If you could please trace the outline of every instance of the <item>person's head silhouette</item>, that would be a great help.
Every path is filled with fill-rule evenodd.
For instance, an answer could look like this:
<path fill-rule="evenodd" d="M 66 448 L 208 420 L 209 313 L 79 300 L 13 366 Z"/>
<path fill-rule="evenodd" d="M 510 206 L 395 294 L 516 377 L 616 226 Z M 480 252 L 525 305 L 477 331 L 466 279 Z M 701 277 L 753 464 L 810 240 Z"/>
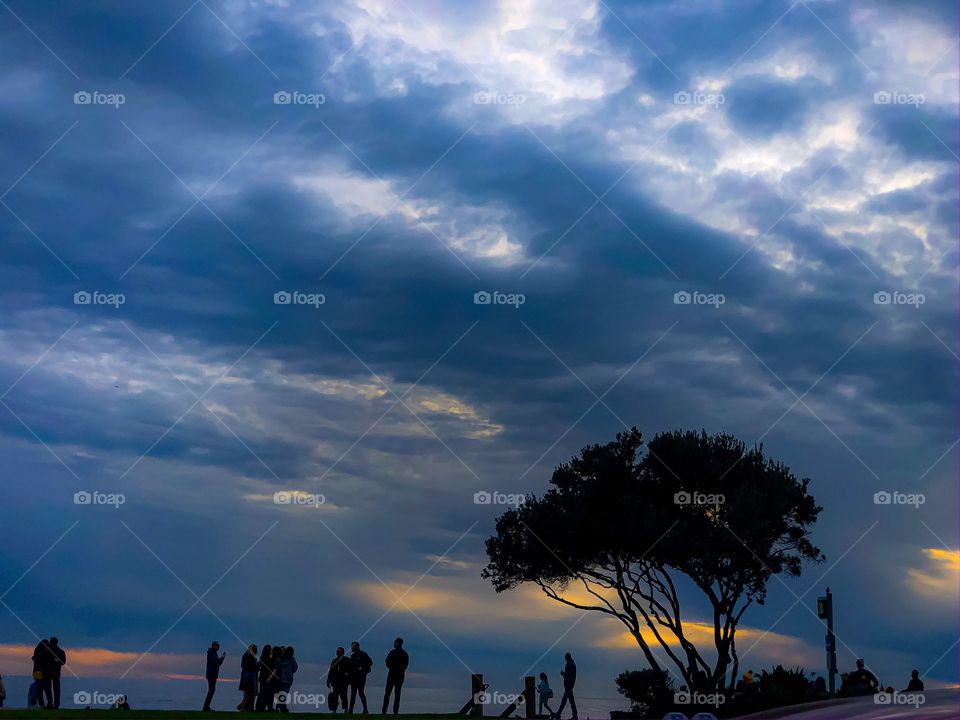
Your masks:
<path fill-rule="evenodd" d="M 545 672 L 541 672 L 539 675 L 539 678 L 543 681 L 547 681 L 548 679 L 548 677 L 546 673 Z"/>
<path fill-rule="evenodd" d="M 569 653 L 565 653 L 565 660 L 568 661 L 568 662 L 573 660 L 571 653 L 567 652 Z"/>
<path fill-rule="evenodd" d="M 220 643 L 217 641 L 213 641 L 211 644 L 211 648 L 215 651 L 219 651 L 220 647 Z"/>
<path fill-rule="evenodd" d="M 865 666 L 864 660 L 859 658 L 856 662 L 857 669 L 859 670 L 863 670 Z"/>
<path fill-rule="evenodd" d="M 284 657 L 289 659 L 294 657 L 295 650 L 293 646 L 287 646 L 284 650 Z"/>
<path fill-rule="evenodd" d="M 50 638 L 49 643 L 51 647 L 58 647 L 59 643 L 59 642 L 58 638 L 54 636 Z"/>
<path fill-rule="evenodd" d="M 395 639 L 394 643 L 394 647 L 398 649 L 402 647 L 404 642 L 402 638 L 399 637 Z"/>
<path fill-rule="evenodd" d="M 911 676 L 914 680 L 919 678 L 919 671 L 915 669 L 913 670 L 912 671 Z"/>
<path fill-rule="evenodd" d="M 337 647 L 336 649 L 336 653 L 335 653 L 337 658 L 342 657 L 345 653 L 345 651 L 343 647 Z"/>
<path fill-rule="evenodd" d="M 359 642 L 355 641 L 354 640 L 351 644 L 351 651 L 353 652 L 357 652 L 360 650 L 360 646 Z"/>

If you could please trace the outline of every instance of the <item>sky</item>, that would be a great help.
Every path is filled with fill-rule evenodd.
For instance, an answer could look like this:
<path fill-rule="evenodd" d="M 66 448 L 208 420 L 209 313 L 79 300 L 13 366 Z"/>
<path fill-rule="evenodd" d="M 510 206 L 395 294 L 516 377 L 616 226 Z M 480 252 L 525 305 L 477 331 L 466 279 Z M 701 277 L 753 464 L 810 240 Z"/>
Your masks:
<path fill-rule="evenodd" d="M 201 701 L 204 651 L 215 637 L 228 653 L 223 677 L 235 680 L 246 643 L 294 643 L 302 665 L 297 687 L 317 690 L 335 647 L 359 638 L 378 664 L 370 686 L 383 684 L 382 657 L 400 634 L 412 656 L 405 708 L 454 711 L 468 698 L 470 672 L 483 672 L 497 692 L 516 692 L 524 675 L 545 670 L 557 684 L 564 651 L 577 657 L 583 708 L 595 713 L 621 706 L 612 678 L 644 662 L 615 621 L 557 606 L 528 587 L 498 596 L 480 574 L 495 519 L 516 494 L 544 492 L 555 465 L 633 425 L 646 435 L 679 428 L 731 433 L 789 465 L 824 508 L 812 537 L 828 558 L 795 579 L 771 579 L 767 605 L 748 610 L 737 638 L 744 667 L 797 666 L 823 672 L 823 631 L 814 602 L 828 584 L 834 592 L 840 667 L 862 656 L 885 684 L 902 685 L 915 667 L 933 688 L 957 683 L 960 558 L 957 515 L 958 17 L 953 2 L 511 0 L 468 3 L 437 0 L 173 0 L 163 2 L 1 0 L 0 10 L 0 488 L 0 667 L 13 705 L 24 704 L 31 648 L 41 636 L 58 635 L 71 656 L 63 692 L 130 692 L 133 706 L 192 707 Z M 708 621 L 707 606 L 688 593 L 688 619 Z M 239 699 L 232 681 L 217 696 L 223 709 Z"/>

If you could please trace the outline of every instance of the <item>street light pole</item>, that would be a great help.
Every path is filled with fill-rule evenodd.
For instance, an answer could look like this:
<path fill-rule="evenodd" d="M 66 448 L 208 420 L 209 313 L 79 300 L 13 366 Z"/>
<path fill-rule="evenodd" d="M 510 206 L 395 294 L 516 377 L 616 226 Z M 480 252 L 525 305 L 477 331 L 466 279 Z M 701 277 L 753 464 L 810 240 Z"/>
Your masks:
<path fill-rule="evenodd" d="M 825 643 L 829 692 L 832 696 L 836 694 L 836 684 L 837 664 L 835 635 L 834 635 L 832 594 L 829 587 L 827 587 L 825 596 L 818 597 L 817 603 L 818 617 L 826 620 L 827 631 Z"/>

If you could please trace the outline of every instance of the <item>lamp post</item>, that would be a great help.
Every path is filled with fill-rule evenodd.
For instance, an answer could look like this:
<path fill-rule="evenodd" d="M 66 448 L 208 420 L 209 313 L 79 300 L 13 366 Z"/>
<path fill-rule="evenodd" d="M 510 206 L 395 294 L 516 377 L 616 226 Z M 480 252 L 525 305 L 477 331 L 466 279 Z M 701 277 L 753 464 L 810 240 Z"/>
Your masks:
<path fill-rule="evenodd" d="M 832 594 L 829 587 L 827 587 L 825 596 L 818 597 L 817 602 L 818 618 L 826 620 L 827 630 L 825 638 L 825 644 L 829 692 L 833 696 L 836 691 L 836 680 L 837 668 L 836 645 L 833 622 L 833 609 Z"/>

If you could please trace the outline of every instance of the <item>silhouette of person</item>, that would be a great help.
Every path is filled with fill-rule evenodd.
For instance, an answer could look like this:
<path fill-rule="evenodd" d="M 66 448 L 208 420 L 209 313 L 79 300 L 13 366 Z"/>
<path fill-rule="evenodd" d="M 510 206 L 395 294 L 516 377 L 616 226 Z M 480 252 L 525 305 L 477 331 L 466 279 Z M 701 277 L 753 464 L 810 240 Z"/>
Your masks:
<path fill-rule="evenodd" d="M 278 669 L 280 688 L 279 702 L 277 702 L 277 711 L 282 712 L 290 712 L 287 706 L 288 698 L 294 680 L 294 676 L 298 669 L 298 663 L 294 656 L 296 651 L 293 646 L 286 646 L 283 649 L 278 665 Z"/>
<path fill-rule="evenodd" d="M 576 665 L 570 653 L 565 653 L 565 664 L 564 668 L 561 672 L 564 690 L 559 707 L 554 717 L 559 719 L 568 701 L 570 702 L 572 716 L 572 720 L 577 720 L 578 714 L 573 691 L 576 682 L 577 670 Z"/>
<path fill-rule="evenodd" d="M 0 676 L 0 708 L 2 708 L 6 697 L 6 689 L 3 682 L 2 676 Z"/>
<path fill-rule="evenodd" d="M 61 702 L 61 681 L 62 669 L 66 662 L 66 654 L 60 645 L 57 637 L 51 637 L 49 641 L 50 663 L 50 682 L 52 690 L 53 706 L 54 709 L 59 709 Z"/>
<path fill-rule="evenodd" d="M 52 674 L 55 661 L 48 640 L 40 640 L 35 648 L 32 656 L 33 664 L 33 676 L 37 683 L 39 692 L 39 705 L 48 709 L 53 709 L 52 682 Z"/>
<path fill-rule="evenodd" d="M 265 644 L 262 649 L 258 665 L 258 691 L 255 703 L 255 711 L 265 711 L 269 703 L 269 681 L 273 671 L 272 652 L 272 646 L 269 644 Z"/>
<path fill-rule="evenodd" d="M 906 689 L 902 692 L 906 693 L 909 692 L 924 692 L 924 682 L 920 679 L 918 670 L 914 669 L 911 674 L 911 678 Z"/>
<path fill-rule="evenodd" d="M 257 653 L 258 647 L 254 644 L 250 644 L 241 659 L 241 667 L 240 680 L 238 688 L 242 693 L 242 698 L 237 707 L 238 710 L 248 712 L 254 710 L 254 701 L 257 691 L 257 678 L 258 666 Z"/>
<path fill-rule="evenodd" d="M 403 648 L 403 639 L 398 637 L 394 642 L 394 647 L 386 656 L 385 664 L 388 670 L 382 708 L 382 714 L 386 714 L 391 694 L 394 693 L 393 708 L 393 713 L 398 715 L 402 688 L 405 677 L 405 673 L 409 665 L 409 655 Z"/>
<path fill-rule="evenodd" d="M 129 704 L 128 699 L 126 695 L 121 695 L 116 699 L 115 709 L 122 710 L 130 710 L 131 708 Z"/>
<path fill-rule="evenodd" d="M 553 718 L 555 712 L 550 708 L 549 701 L 553 696 L 553 690 L 550 688 L 547 674 L 542 671 L 539 675 L 539 682 L 537 686 L 537 690 L 539 699 L 538 716 L 543 716 L 543 711 L 547 710 L 547 717 Z"/>
<path fill-rule="evenodd" d="M 350 700 L 349 711 L 353 713 L 358 693 L 361 701 L 363 714 L 369 713 L 365 691 L 366 678 L 372 670 L 373 664 L 372 658 L 360 648 L 360 643 L 354 640 L 351 644 L 351 659 Z"/>
<path fill-rule="evenodd" d="M 876 694 L 879 688 L 879 682 L 876 676 L 870 671 L 865 669 L 865 664 L 863 659 L 858 659 L 856 662 L 857 669 L 848 675 L 848 693 L 852 695 L 857 695 Z"/>
<path fill-rule="evenodd" d="M 216 685 L 219 677 L 220 669 L 225 659 L 225 653 L 219 655 L 220 645 L 218 641 L 213 641 L 207 652 L 206 659 L 205 677 L 208 685 L 208 689 L 203 706 L 203 711 L 207 712 L 211 711 L 211 705 L 216 689 Z"/>
<path fill-rule="evenodd" d="M 329 709 L 334 713 L 341 708 L 346 712 L 348 708 L 347 697 L 347 688 L 351 681 L 351 659 L 345 655 L 344 647 L 337 647 L 335 657 L 330 664 L 326 681 L 327 687 L 331 690 L 328 700 Z"/>
<path fill-rule="evenodd" d="M 283 647 L 275 644 L 272 649 L 270 660 L 271 666 L 271 671 L 268 677 L 267 686 L 267 701 L 266 710 L 271 712 L 275 710 L 275 706 L 276 696 L 281 692 L 280 671 L 280 665 L 283 653 Z"/>

